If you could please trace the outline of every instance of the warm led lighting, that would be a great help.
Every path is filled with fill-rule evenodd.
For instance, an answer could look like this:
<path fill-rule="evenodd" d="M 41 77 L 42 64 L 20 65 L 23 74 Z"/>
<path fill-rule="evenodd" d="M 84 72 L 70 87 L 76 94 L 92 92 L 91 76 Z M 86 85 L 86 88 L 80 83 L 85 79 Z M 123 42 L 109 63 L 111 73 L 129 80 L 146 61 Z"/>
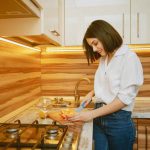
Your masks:
<path fill-rule="evenodd" d="M 133 50 L 138 50 L 136 51 L 141 50 L 150 50 L 150 47 L 140 48 L 136 47 L 138 48 L 130 48 Z"/>
<path fill-rule="evenodd" d="M 68 49 L 65 50 L 61 49 L 47 49 L 46 52 L 83 52 L 83 50 Z"/>
<path fill-rule="evenodd" d="M 83 48 L 80 46 L 74 46 L 72 47 L 50 47 L 46 49 L 46 52 L 84 52 Z"/>
<path fill-rule="evenodd" d="M 64 47 L 66 46 L 62 47 L 50 47 L 46 48 L 46 52 L 53 52 L 53 53 L 57 52 L 55 53 L 60 52 L 84 52 L 84 49 L 80 46 L 71 46 L 73 47 L 69 46 Z M 135 45 L 129 45 L 129 46 L 131 49 L 132 50 L 136 52 L 149 52 L 150 50 L 150 45 L 137 45 L 139 46 Z"/>
<path fill-rule="evenodd" d="M 41 50 L 27 46 L 13 41 L 5 39 L 0 37 L 0 40 L 6 42 L 17 45 L 22 47 L 31 49 L 35 51 L 41 51 Z"/>

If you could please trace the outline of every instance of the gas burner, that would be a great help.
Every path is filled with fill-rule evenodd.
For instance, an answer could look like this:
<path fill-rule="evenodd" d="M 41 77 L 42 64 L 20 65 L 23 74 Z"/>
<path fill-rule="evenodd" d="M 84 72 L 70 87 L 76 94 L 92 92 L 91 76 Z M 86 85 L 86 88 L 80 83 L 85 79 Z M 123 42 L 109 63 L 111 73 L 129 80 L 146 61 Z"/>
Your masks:
<path fill-rule="evenodd" d="M 19 129 L 17 128 L 7 128 L 5 132 L 6 133 L 6 137 L 13 139 L 18 137 L 19 133 Z"/>
<path fill-rule="evenodd" d="M 58 135 L 59 130 L 58 132 L 59 129 L 58 126 L 51 126 L 48 130 L 47 129 L 46 136 L 45 135 L 46 139 L 56 139 Z"/>
<path fill-rule="evenodd" d="M 56 133 L 54 134 L 48 134 L 44 137 L 47 139 L 56 139 L 58 134 Z"/>
<path fill-rule="evenodd" d="M 68 132 L 68 126 L 64 125 L 52 124 L 39 124 L 37 123 L 39 122 L 35 121 L 31 124 L 23 124 L 18 122 L 12 123 L 0 123 L 0 149 L 38 149 L 40 150 L 45 149 L 58 150 L 62 150 L 62 148 L 65 150 L 72 149 L 72 147 L 72 143 L 74 148 L 75 146 L 76 148 L 72 150 L 76 150 L 77 146 L 76 140 L 78 141 L 79 138 L 78 138 L 77 134 L 73 134 L 72 132 Z"/>
<path fill-rule="evenodd" d="M 47 134 L 57 134 L 58 132 L 58 128 L 59 130 L 58 126 L 52 126 L 47 130 Z"/>
<path fill-rule="evenodd" d="M 19 129 L 15 128 L 10 128 L 6 129 L 6 132 L 9 133 L 15 133 L 19 131 Z"/>

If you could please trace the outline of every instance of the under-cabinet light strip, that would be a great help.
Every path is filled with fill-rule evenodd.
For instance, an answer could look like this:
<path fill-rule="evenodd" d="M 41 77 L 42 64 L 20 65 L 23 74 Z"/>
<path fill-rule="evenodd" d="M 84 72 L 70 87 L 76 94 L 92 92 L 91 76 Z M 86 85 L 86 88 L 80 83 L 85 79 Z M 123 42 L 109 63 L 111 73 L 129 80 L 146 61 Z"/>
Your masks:
<path fill-rule="evenodd" d="M 137 47 L 133 48 L 133 47 L 130 49 L 135 50 L 139 51 L 138 50 L 140 51 L 141 50 L 150 50 L 150 47 L 142 47 L 144 48 Z"/>
<path fill-rule="evenodd" d="M 33 48 L 19 43 L 6 39 L 0 37 L 0 40 L 3 41 L 13 44 L 17 45 L 22 47 L 31 49 L 35 51 L 42 51 L 39 49 Z"/>
<path fill-rule="evenodd" d="M 46 52 L 82 52 L 85 50 L 80 46 L 68 46 L 64 47 L 66 46 L 62 46 L 60 47 L 53 47 L 49 48 L 51 47 L 47 48 L 46 47 Z"/>
<path fill-rule="evenodd" d="M 81 52 L 85 51 L 81 49 L 82 50 L 76 49 L 65 49 L 67 50 L 63 49 L 47 49 L 46 52 Z"/>
<path fill-rule="evenodd" d="M 56 47 L 58 48 L 52 47 L 54 48 L 48 48 L 47 47 L 46 52 L 83 52 L 86 50 L 82 49 L 82 47 L 68 47 L 70 48 L 66 47 Z M 131 47 L 130 46 L 131 50 L 138 52 L 143 52 L 141 51 L 146 52 L 150 51 L 150 47 Z"/>

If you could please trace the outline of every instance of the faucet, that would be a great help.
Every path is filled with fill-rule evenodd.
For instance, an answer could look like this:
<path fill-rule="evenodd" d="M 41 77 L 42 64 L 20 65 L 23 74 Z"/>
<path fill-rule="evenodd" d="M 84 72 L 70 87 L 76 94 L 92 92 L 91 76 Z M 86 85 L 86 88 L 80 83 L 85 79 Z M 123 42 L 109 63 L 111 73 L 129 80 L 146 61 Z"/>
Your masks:
<path fill-rule="evenodd" d="M 78 81 L 77 82 L 75 86 L 74 95 L 76 105 L 79 106 L 80 102 L 79 99 L 80 101 L 80 97 L 78 89 L 80 82 L 85 80 L 86 81 L 89 83 L 90 83 L 90 79 L 88 78 L 82 78 Z"/>

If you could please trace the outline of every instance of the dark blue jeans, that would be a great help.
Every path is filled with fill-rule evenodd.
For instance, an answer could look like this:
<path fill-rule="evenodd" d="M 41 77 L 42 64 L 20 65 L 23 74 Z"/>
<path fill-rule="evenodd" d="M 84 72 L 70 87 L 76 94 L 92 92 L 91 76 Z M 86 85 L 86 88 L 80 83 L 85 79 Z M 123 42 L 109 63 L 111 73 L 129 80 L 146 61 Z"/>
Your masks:
<path fill-rule="evenodd" d="M 109 115 L 107 115 L 103 117 L 99 117 L 94 119 L 93 130 L 93 137 L 95 146 L 95 150 L 132 150 L 135 139 L 135 127 L 133 122 L 131 118 L 131 112 L 122 110 L 118 111 Z"/>

